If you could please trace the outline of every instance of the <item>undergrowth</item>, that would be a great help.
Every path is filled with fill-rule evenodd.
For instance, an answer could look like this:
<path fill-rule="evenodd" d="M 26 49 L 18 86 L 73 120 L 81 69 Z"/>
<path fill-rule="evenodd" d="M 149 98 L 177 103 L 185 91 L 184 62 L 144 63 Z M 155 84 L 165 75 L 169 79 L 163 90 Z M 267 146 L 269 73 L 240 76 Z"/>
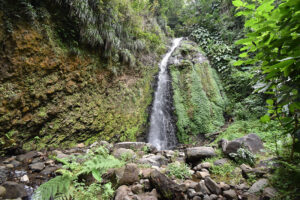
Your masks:
<path fill-rule="evenodd" d="M 92 200 L 99 199 L 100 196 L 102 200 L 110 199 L 114 193 L 111 183 L 109 183 L 102 185 L 101 182 L 102 180 L 101 175 L 111 168 L 117 168 L 122 166 L 126 163 L 117 159 L 110 155 L 107 149 L 103 147 L 99 147 L 93 151 L 93 150 L 83 156 L 79 156 L 68 159 L 56 159 L 64 164 L 62 169 L 57 171 L 63 175 L 58 176 L 43 184 L 36 190 L 33 196 L 33 200 L 48 200 L 52 198 L 57 199 L 80 199 Z M 86 180 L 79 178 L 87 175 L 92 175 L 93 179 L 93 183 L 89 185 L 85 182 Z M 83 159 L 84 160 L 83 164 L 78 161 Z"/>
<path fill-rule="evenodd" d="M 283 149 L 285 145 L 287 145 L 289 141 L 283 139 L 282 134 L 283 131 L 278 122 L 273 121 L 272 123 L 268 124 L 263 123 L 259 120 L 258 119 L 256 120 L 240 120 L 236 121 L 229 125 L 229 127 L 217 137 L 213 144 L 217 144 L 216 143 L 223 138 L 223 139 L 232 140 L 242 137 L 247 134 L 254 133 L 258 135 L 263 142 L 264 144 L 265 149 L 271 153 L 276 153 L 276 142 L 277 144 L 277 148 L 283 153 L 286 151 Z"/>
<path fill-rule="evenodd" d="M 178 163 L 171 163 L 167 166 L 168 176 L 172 177 L 173 176 L 179 179 L 191 178 L 190 168 L 186 165 L 188 164 Z"/>

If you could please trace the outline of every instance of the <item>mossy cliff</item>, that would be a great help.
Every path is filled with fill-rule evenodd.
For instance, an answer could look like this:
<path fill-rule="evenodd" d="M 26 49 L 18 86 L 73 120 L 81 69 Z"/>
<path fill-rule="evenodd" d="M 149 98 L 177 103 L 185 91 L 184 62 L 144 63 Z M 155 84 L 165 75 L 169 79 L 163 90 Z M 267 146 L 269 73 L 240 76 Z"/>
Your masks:
<path fill-rule="evenodd" d="M 100 139 L 112 141 L 136 140 L 136 137 L 145 132 L 148 113 L 147 109 L 152 100 L 152 90 L 151 83 L 158 68 L 157 62 L 164 51 L 164 34 L 150 13 L 132 16 L 133 18 L 140 21 L 140 25 L 136 25 L 132 28 L 139 33 L 136 39 L 145 40 L 149 38 L 156 42 L 145 42 L 143 50 L 124 49 L 120 52 L 110 51 L 117 54 L 112 56 L 105 56 L 106 50 L 100 46 L 92 47 L 81 39 L 77 30 L 72 30 L 74 18 L 65 15 L 66 8 L 54 3 L 42 3 L 38 1 L 26 1 L 16 0 L 11 2 L 1 0 L 0 22 L 0 148 L 2 152 L 19 148 L 40 148 L 59 145 L 63 146 L 85 141 L 87 142 Z M 123 9 L 120 5 L 118 9 Z"/>
<path fill-rule="evenodd" d="M 192 142 L 190 136 L 193 135 L 204 134 L 213 132 L 219 129 L 225 122 L 223 115 L 225 109 L 226 97 L 217 73 L 210 65 L 208 61 L 204 56 L 202 52 L 196 44 L 190 41 L 183 41 L 179 47 L 177 48 L 169 62 L 169 66 L 172 79 L 172 83 L 174 95 L 173 95 L 175 110 L 177 117 L 177 129 L 178 127 L 177 135 L 180 142 Z"/>

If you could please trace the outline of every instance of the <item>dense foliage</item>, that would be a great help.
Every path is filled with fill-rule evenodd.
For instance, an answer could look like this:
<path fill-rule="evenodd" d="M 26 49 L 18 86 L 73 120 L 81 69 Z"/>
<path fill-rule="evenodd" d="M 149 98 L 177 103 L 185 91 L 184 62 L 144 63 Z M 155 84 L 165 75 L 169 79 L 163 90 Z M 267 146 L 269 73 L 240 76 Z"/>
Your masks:
<path fill-rule="evenodd" d="M 263 121 L 269 121 L 270 117 L 277 118 L 285 129 L 285 134 L 290 135 L 292 139 L 291 159 L 293 157 L 297 141 L 296 137 L 299 133 L 300 105 L 300 96 L 299 92 L 300 78 L 300 45 L 299 47 L 300 39 L 299 33 L 300 31 L 300 2 L 291 0 L 283 1 L 280 5 L 276 5 L 277 2 L 273 0 L 249 3 L 237 0 L 232 3 L 240 10 L 237 15 L 243 15 L 247 19 L 245 23 L 246 33 L 245 39 L 239 40 L 236 44 L 242 44 L 240 59 L 235 65 L 246 65 L 259 66 L 260 78 L 257 87 L 260 92 L 264 92 L 270 94 L 272 98 L 267 100 L 269 109 L 268 114 L 263 117 Z"/>
<path fill-rule="evenodd" d="M 180 142 L 186 142 L 184 143 L 192 142 L 192 135 L 197 136 L 199 133 L 204 134 L 214 132 L 220 128 L 225 122 L 223 114 L 227 100 L 222 86 L 216 70 L 211 67 L 207 61 L 197 62 L 193 63 L 188 60 L 182 59 L 179 63 L 170 65 L 170 70 L 172 78 L 172 84 L 174 92 L 173 96 L 174 100 L 175 111 L 177 118 L 177 136 Z M 201 51 L 197 45 L 198 44 L 183 41 L 180 47 L 174 52 L 174 56 L 189 55 L 190 58 L 198 56 Z"/>

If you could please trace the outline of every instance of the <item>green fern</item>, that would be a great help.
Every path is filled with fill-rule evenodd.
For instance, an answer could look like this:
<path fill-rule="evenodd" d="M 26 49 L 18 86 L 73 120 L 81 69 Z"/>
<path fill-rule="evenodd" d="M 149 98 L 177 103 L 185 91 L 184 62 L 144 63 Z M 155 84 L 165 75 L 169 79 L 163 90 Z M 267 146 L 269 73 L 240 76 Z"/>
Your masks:
<path fill-rule="evenodd" d="M 92 174 L 98 184 L 102 181 L 101 175 L 109 169 L 113 168 L 117 168 L 123 166 L 126 162 L 121 161 L 110 155 L 108 150 L 103 147 L 99 147 L 98 149 L 92 150 L 84 156 L 78 156 L 68 160 L 60 159 L 56 160 L 64 164 L 63 169 L 58 170 L 59 173 L 63 174 L 62 176 L 58 176 L 43 184 L 34 192 L 33 200 L 49 200 L 51 197 L 58 200 L 63 199 L 68 199 L 72 198 L 76 199 L 76 195 L 80 195 L 76 190 L 88 187 L 90 186 L 81 186 L 85 183 L 78 183 L 78 177 L 83 174 Z M 77 162 L 78 158 L 85 159 L 85 162 L 81 164 Z M 111 196 L 111 188 L 108 193 L 103 192 L 103 195 L 107 196 Z M 105 190 L 105 187 L 109 187 L 108 185 L 104 185 L 102 190 Z"/>
<path fill-rule="evenodd" d="M 33 196 L 33 200 L 49 200 L 50 198 L 59 199 L 70 199 L 72 195 L 72 188 L 71 184 L 74 179 L 74 178 L 71 173 L 67 173 L 61 176 L 58 176 L 41 185 L 35 192 Z"/>
<path fill-rule="evenodd" d="M 112 156 L 103 157 L 102 155 L 99 155 L 84 163 L 83 168 L 77 175 L 78 176 L 81 174 L 85 174 L 92 173 L 93 177 L 100 182 L 101 180 L 101 175 L 106 171 L 111 168 L 115 168 L 120 167 L 124 165 L 124 162 L 121 161 L 117 159 Z"/>

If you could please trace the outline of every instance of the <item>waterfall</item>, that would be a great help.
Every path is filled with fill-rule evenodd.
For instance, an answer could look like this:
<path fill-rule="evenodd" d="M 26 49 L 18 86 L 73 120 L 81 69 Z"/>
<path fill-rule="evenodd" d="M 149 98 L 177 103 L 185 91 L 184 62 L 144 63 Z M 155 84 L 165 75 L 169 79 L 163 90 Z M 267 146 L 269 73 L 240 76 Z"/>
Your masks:
<path fill-rule="evenodd" d="M 148 142 L 155 146 L 159 150 L 170 149 L 176 146 L 177 142 L 176 133 L 176 129 L 175 125 L 172 121 L 172 109 L 171 82 L 169 74 L 167 70 L 167 64 L 170 57 L 173 52 L 180 43 L 183 38 L 175 38 L 173 42 L 172 46 L 169 52 L 165 55 L 160 64 L 160 71 L 158 77 L 158 84 L 157 89 L 154 96 L 154 100 L 151 115 L 150 122 L 150 126 L 148 138 Z"/>

